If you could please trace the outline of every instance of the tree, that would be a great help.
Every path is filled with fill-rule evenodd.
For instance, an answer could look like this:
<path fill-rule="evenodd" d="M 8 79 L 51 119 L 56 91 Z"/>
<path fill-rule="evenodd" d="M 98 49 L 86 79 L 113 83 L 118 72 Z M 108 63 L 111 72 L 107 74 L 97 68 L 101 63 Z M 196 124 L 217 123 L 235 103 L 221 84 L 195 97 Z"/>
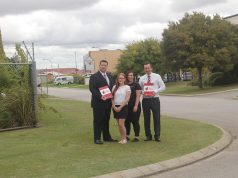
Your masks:
<path fill-rule="evenodd" d="M 117 71 L 124 72 L 132 71 L 136 74 L 142 75 L 143 71 L 143 65 L 146 61 L 150 62 L 153 66 L 155 72 L 158 72 L 161 66 L 162 62 L 162 58 L 160 46 L 160 42 L 156 39 L 150 38 L 140 41 L 134 42 L 126 46 L 126 50 L 123 51 L 123 53 L 120 58 L 117 67 Z"/>
<path fill-rule="evenodd" d="M 224 71 L 230 71 L 233 67 L 232 58 L 237 52 L 235 42 L 238 36 L 234 25 L 224 20 L 218 15 L 216 15 L 212 18 L 201 13 L 194 12 L 193 14 L 186 13 L 184 17 L 177 22 L 170 22 L 168 29 L 165 29 L 163 33 L 163 39 L 161 43 L 161 47 L 164 55 L 165 55 L 167 62 L 173 70 L 177 70 L 180 68 L 196 68 L 198 73 L 199 88 L 203 88 L 202 81 L 202 72 L 204 68 L 208 68 L 211 71 L 217 69 Z"/>
<path fill-rule="evenodd" d="M 6 58 L 4 50 L 3 45 L 2 39 L 1 30 L 0 31 L 0 62 L 5 62 Z"/>

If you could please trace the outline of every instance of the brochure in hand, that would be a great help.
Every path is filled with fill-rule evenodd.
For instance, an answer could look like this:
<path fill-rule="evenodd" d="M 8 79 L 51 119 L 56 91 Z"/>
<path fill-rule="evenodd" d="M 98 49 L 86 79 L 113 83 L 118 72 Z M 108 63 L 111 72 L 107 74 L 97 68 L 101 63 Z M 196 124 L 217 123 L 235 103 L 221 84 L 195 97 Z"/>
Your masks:
<path fill-rule="evenodd" d="M 108 86 L 104 86 L 104 87 L 99 88 L 101 95 L 105 97 L 107 99 L 108 99 L 112 98 L 112 94 Z"/>
<path fill-rule="evenodd" d="M 153 92 L 154 93 L 153 83 L 144 83 L 144 96 L 149 97 L 150 97 L 154 96 Z"/>

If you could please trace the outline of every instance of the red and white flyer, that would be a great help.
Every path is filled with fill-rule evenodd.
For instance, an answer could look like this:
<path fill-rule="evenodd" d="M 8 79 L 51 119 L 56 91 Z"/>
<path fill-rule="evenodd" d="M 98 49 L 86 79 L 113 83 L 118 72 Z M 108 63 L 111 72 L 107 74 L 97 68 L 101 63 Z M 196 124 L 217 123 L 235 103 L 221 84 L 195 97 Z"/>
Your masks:
<path fill-rule="evenodd" d="M 104 87 L 99 88 L 101 95 L 105 97 L 107 99 L 108 99 L 112 98 L 112 94 L 108 86 L 104 86 Z"/>
<path fill-rule="evenodd" d="M 149 97 L 155 96 L 154 95 L 154 89 L 153 85 L 155 84 L 152 83 L 144 83 L 144 96 Z"/>

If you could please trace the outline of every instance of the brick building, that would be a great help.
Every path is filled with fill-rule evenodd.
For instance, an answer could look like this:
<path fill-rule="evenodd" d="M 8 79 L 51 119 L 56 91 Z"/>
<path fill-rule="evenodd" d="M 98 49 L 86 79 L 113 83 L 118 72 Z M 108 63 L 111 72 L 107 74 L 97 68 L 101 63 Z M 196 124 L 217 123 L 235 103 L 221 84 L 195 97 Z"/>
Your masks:
<path fill-rule="evenodd" d="M 118 62 L 118 60 L 122 54 L 122 50 L 119 49 L 115 50 L 99 49 L 101 50 L 95 51 L 89 51 L 87 55 L 84 56 L 84 69 L 88 71 L 86 72 L 91 71 L 88 73 L 95 73 L 99 68 L 99 64 L 100 60 L 104 59 L 108 61 L 108 71 L 111 72 L 115 72 L 116 70 L 116 66 Z"/>

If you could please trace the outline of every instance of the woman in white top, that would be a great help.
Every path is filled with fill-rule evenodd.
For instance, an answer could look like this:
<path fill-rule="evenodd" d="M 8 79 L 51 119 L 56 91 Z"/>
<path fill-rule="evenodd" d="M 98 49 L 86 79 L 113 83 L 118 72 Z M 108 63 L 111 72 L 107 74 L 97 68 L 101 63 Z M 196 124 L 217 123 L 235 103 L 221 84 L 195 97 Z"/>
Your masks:
<path fill-rule="evenodd" d="M 120 134 L 121 134 L 121 141 L 118 142 L 122 144 L 128 143 L 127 142 L 126 135 L 125 120 L 128 114 L 128 102 L 130 98 L 131 90 L 129 86 L 127 85 L 125 85 L 126 75 L 123 73 L 121 73 L 117 76 L 116 85 L 113 86 L 112 93 L 113 96 L 112 101 L 112 105 L 114 116 L 117 120 Z"/>

